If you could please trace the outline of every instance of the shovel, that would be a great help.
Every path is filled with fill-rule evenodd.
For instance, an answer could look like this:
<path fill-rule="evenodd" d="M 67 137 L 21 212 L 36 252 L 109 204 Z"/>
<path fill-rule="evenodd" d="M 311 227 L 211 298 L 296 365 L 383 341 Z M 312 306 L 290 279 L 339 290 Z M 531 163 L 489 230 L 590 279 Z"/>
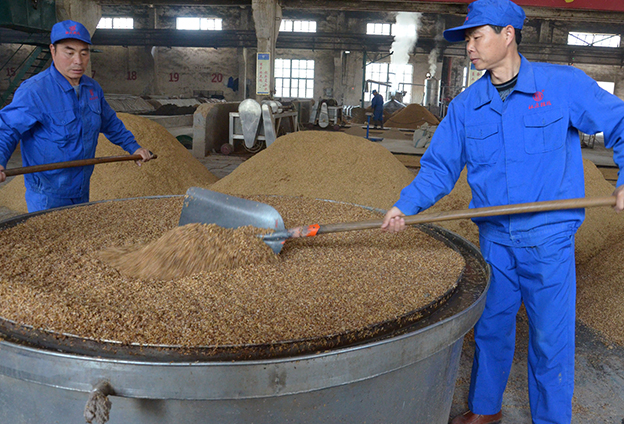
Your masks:
<path fill-rule="evenodd" d="M 134 155 L 112 156 L 88 159 L 52 163 L 50 164 L 38 165 L 8 169 L 2 170 L 7 177 L 18 175 L 66 168 L 75 167 L 79 167 L 104 163 L 123 161 L 140 160 L 142 159 L 141 155 L 136 154 Z M 151 159 L 156 159 L 157 155 L 153 154 Z"/>
<path fill-rule="evenodd" d="M 195 187 L 191 187 L 186 194 L 179 222 L 179 226 L 191 223 L 215 224 L 225 228 L 236 228 L 247 225 L 275 230 L 272 234 L 259 235 L 275 253 L 279 254 L 286 240 L 295 238 L 315 236 L 320 234 L 380 228 L 383 220 L 374 220 L 320 225 L 316 224 L 289 229 L 285 229 L 282 218 L 277 210 L 266 204 Z M 460 219 L 571 209 L 577 209 L 602 206 L 615 206 L 616 202 L 615 196 L 579 198 L 507 205 L 431 213 L 423 213 L 404 217 L 406 225 L 410 225 Z"/>

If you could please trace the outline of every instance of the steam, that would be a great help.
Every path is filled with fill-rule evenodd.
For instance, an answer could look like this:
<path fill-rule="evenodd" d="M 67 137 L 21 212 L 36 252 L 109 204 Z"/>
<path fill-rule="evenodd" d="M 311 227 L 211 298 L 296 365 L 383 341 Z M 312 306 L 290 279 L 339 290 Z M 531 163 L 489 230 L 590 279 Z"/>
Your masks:
<path fill-rule="evenodd" d="M 439 53 L 439 48 L 435 47 L 430 53 L 428 57 L 429 68 L 429 72 L 433 78 L 435 75 L 437 68 L 437 60 Z"/>
<path fill-rule="evenodd" d="M 395 40 L 392 45 L 392 49 L 393 53 L 392 58 L 392 63 L 399 65 L 407 65 L 409 60 L 409 55 L 416 44 L 418 36 L 418 31 L 422 14 L 417 12 L 399 12 L 396 16 L 395 25 L 394 23 L 393 29 Z"/>
<path fill-rule="evenodd" d="M 440 52 L 440 47 L 443 40 L 443 33 L 445 25 L 443 18 L 440 16 L 438 16 L 435 26 L 436 30 L 435 42 L 435 46 L 429 54 L 428 59 L 429 69 L 429 73 L 431 77 L 435 77 L 436 72 L 437 68 L 437 63 Z"/>

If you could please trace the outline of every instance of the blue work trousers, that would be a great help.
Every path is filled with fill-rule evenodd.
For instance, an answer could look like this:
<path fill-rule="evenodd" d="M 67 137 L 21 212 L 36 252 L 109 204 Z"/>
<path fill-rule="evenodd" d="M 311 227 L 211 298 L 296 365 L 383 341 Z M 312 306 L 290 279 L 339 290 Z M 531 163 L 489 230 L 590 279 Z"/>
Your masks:
<path fill-rule="evenodd" d="M 552 239 L 543 245 L 532 247 L 514 247 L 502 245 L 480 238 L 481 251 L 492 270 L 491 283 L 487 296 L 484 312 L 474 328 L 475 350 L 469 397 L 470 410 L 478 414 L 494 414 L 501 410 L 504 392 L 510 371 L 514 354 L 516 331 L 516 316 L 522 302 L 525 306 L 529 320 L 528 385 L 532 424 L 567 424 L 571 423 L 574 374 L 576 277 L 574 254 L 574 236 L 563 235 Z"/>
<path fill-rule="evenodd" d="M 62 198 L 34 192 L 27 189 L 25 195 L 28 211 L 29 213 L 65 206 L 83 203 L 87 203 L 89 200 L 89 193 L 81 197 L 71 198 Z"/>

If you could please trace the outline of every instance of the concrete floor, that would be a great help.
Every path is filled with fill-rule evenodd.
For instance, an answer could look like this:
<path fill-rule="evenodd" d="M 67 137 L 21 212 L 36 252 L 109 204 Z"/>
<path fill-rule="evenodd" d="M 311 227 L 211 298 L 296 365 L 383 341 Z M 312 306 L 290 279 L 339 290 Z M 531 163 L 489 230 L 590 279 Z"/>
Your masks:
<path fill-rule="evenodd" d="M 594 424 L 609 423 L 624 424 L 624 347 L 611 345 L 602 341 L 594 331 L 577 322 L 576 383 L 572 424 Z M 507 388 L 504 398 L 503 411 L 504 416 L 503 423 L 514 424 L 531 423 L 528 403 L 527 380 L 527 368 L 526 363 L 528 326 L 526 316 L 521 310 L 517 320 L 517 347 Z M 471 332 L 465 337 L 451 412 L 451 417 L 460 414 L 467 408 L 467 399 L 474 345 Z M 215 154 L 200 160 L 212 173 L 221 178 L 229 174 L 249 156 L 239 155 L 226 156 Z M 583 155 L 599 164 L 608 164 L 611 153 L 599 144 L 593 149 L 583 149 Z M 22 166 L 19 156 L 14 155 L 6 168 Z M 5 208 L 0 208 L 0 221 L 16 213 Z M 398 141 L 389 140 L 386 144 L 391 149 Z"/>

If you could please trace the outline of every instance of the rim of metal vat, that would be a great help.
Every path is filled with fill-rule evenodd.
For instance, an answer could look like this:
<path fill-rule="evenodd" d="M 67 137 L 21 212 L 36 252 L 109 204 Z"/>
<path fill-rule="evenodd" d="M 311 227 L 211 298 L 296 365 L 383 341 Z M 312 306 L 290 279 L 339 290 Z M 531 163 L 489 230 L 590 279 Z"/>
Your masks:
<path fill-rule="evenodd" d="M 374 324 L 354 331 L 308 339 L 292 340 L 271 344 L 226 345 L 220 346 L 196 346 L 192 347 L 164 345 L 125 344 L 116 341 L 100 340 L 69 334 L 38 329 L 0 317 L 0 335 L 4 335 L 8 341 L 15 341 L 31 347 L 49 349 L 65 353 L 100 357 L 118 360 L 165 361 L 169 362 L 262 360 L 303 355 L 330 350 L 360 346 L 414 331 L 422 327 L 423 321 L 447 303 L 452 309 L 452 300 L 460 295 L 460 287 L 468 285 L 475 275 L 468 267 L 468 260 L 467 264 L 454 287 L 427 305 L 395 319 Z M 440 227 L 432 225 L 418 225 L 417 227 L 427 234 L 459 252 L 466 259 L 467 250 L 463 252 L 459 245 L 465 244 L 480 255 L 475 247 L 462 238 Z M 98 203 L 144 199 L 158 199 L 184 197 L 179 195 L 171 196 L 153 196 L 137 198 L 108 200 L 75 205 L 16 216 L 0 222 L 0 231 L 9 228 L 36 216 L 64 209 L 83 207 Z M 488 267 L 483 265 L 486 281 L 486 286 L 489 281 Z M 372 210 L 380 210 L 358 205 L 353 205 Z"/>

